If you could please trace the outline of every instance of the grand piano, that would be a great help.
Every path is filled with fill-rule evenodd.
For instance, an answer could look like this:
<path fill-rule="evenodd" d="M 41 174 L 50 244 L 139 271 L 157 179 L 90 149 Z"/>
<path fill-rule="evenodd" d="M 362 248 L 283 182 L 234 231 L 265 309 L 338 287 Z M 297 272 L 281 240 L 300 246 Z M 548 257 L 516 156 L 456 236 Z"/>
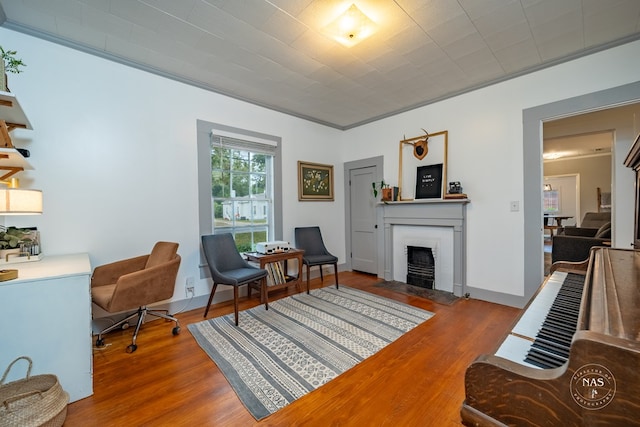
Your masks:
<path fill-rule="evenodd" d="M 640 251 L 599 247 L 592 249 L 589 260 L 582 263 L 554 264 L 555 269 L 540 287 L 495 353 L 478 357 L 468 368 L 465 375 L 466 398 L 461 409 L 462 423 L 468 426 L 625 426 L 640 425 Z"/>

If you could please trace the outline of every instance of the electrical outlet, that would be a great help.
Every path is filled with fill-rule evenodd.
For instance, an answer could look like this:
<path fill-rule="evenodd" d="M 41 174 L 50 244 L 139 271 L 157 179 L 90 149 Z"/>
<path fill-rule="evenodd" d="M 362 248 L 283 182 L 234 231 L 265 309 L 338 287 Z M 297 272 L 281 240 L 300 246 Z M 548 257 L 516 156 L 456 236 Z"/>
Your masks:
<path fill-rule="evenodd" d="M 193 296 L 195 295 L 194 286 L 194 278 L 192 277 L 188 277 L 186 278 L 185 287 L 185 293 L 186 297 Z"/>

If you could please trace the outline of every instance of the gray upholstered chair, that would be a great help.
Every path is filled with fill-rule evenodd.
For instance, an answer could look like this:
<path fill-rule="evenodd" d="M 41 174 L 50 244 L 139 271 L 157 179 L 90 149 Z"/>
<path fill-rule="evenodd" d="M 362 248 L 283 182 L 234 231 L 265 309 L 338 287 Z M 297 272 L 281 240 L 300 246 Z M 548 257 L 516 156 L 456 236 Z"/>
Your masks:
<path fill-rule="evenodd" d="M 564 226 L 559 234 L 585 236 L 593 237 L 598 230 L 604 225 L 611 222 L 611 212 L 586 212 L 579 227 L 573 226 Z"/>
<path fill-rule="evenodd" d="M 206 318 L 217 287 L 220 284 L 234 286 L 234 302 L 235 324 L 238 325 L 238 287 L 247 284 L 254 282 L 260 282 L 261 296 L 265 303 L 265 309 L 268 309 L 268 302 L 266 296 L 266 283 L 267 271 L 250 265 L 240 254 L 237 248 L 234 240 L 232 234 L 228 233 L 223 234 L 209 235 L 205 235 L 201 237 L 203 250 L 211 275 L 213 281 L 213 285 L 209 299 L 204 314 Z"/>
<path fill-rule="evenodd" d="M 323 281 L 323 276 L 322 265 L 333 265 L 334 269 L 336 288 L 338 288 L 338 275 L 337 266 L 338 258 L 330 253 L 326 248 L 323 241 L 319 226 L 312 226 L 310 227 L 298 227 L 294 229 L 295 241 L 295 247 L 304 250 L 303 263 L 306 267 L 307 290 L 309 289 L 310 273 L 310 267 L 316 266 L 320 266 L 320 273 L 321 281 Z"/>
<path fill-rule="evenodd" d="M 136 339 L 141 326 L 147 314 L 163 318 L 175 322 L 176 326 L 171 330 L 175 336 L 180 332 L 179 320 L 164 310 L 152 310 L 147 308 L 148 305 L 171 298 L 174 293 L 176 279 L 181 259 L 177 253 L 178 243 L 168 242 L 156 242 L 150 254 L 127 259 L 99 266 L 94 269 L 91 280 L 91 294 L 93 303 L 108 312 L 115 313 L 137 309 L 137 311 L 99 332 L 96 342 L 96 347 L 104 346 L 103 334 L 118 328 L 127 328 L 129 320 L 138 317 L 137 324 L 132 339 L 132 343 L 127 348 L 128 353 L 134 352 L 137 348 Z"/>
<path fill-rule="evenodd" d="M 564 234 L 553 236 L 552 243 L 552 253 L 551 262 L 554 263 L 560 261 L 579 262 L 587 260 L 589 257 L 591 248 L 595 246 L 609 246 L 611 241 L 611 223 L 607 222 L 598 228 L 582 227 L 566 228 Z"/>

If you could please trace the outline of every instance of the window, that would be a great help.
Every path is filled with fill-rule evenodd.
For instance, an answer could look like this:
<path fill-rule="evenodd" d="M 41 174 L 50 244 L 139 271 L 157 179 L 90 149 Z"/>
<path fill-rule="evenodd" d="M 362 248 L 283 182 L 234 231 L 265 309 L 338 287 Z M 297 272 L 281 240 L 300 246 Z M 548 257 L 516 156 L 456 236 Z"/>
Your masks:
<path fill-rule="evenodd" d="M 558 190 L 544 190 L 543 193 L 543 206 L 545 214 L 556 214 L 560 212 L 560 198 Z"/>
<path fill-rule="evenodd" d="M 198 124 L 198 172 L 199 228 L 201 235 L 231 232 L 240 251 L 253 251 L 257 242 L 282 239 L 281 190 L 281 155 L 280 138 L 273 136 L 199 120 Z"/>
<path fill-rule="evenodd" d="M 233 234 L 239 251 L 244 252 L 255 250 L 255 243 L 273 240 L 273 216 L 271 206 L 273 202 L 273 158 L 271 146 L 263 147 L 259 144 L 213 134 L 211 138 L 211 189 L 213 212 L 213 234 L 229 232 Z"/>

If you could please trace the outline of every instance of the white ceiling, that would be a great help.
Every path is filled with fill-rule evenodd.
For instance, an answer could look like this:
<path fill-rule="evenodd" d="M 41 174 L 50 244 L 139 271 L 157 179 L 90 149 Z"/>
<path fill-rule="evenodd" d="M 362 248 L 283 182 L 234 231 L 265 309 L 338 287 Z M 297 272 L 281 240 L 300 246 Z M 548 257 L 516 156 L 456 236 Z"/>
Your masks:
<path fill-rule="evenodd" d="M 591 133 L 574 135 L 549 139 L 545 139 L 543 145 L 543 160 L 551 160 L 571 158 L 600 155 L 611 155 L 613 142 L 613 131 L 604 131 Z"/>
<path fill-rule="evenodd" d="M 5 27 L 63 44 L 207 89 L 340 129 L 346 129 L 596 51 L 640 38 L 640 0 L 354 0 L 346 2 L 333 0 L 0 0 L 0 23 Z M 353 2 L 379 25 L 378 32 L 354 47 L 346 48 L 324 34 L 321 29 Z"/>

